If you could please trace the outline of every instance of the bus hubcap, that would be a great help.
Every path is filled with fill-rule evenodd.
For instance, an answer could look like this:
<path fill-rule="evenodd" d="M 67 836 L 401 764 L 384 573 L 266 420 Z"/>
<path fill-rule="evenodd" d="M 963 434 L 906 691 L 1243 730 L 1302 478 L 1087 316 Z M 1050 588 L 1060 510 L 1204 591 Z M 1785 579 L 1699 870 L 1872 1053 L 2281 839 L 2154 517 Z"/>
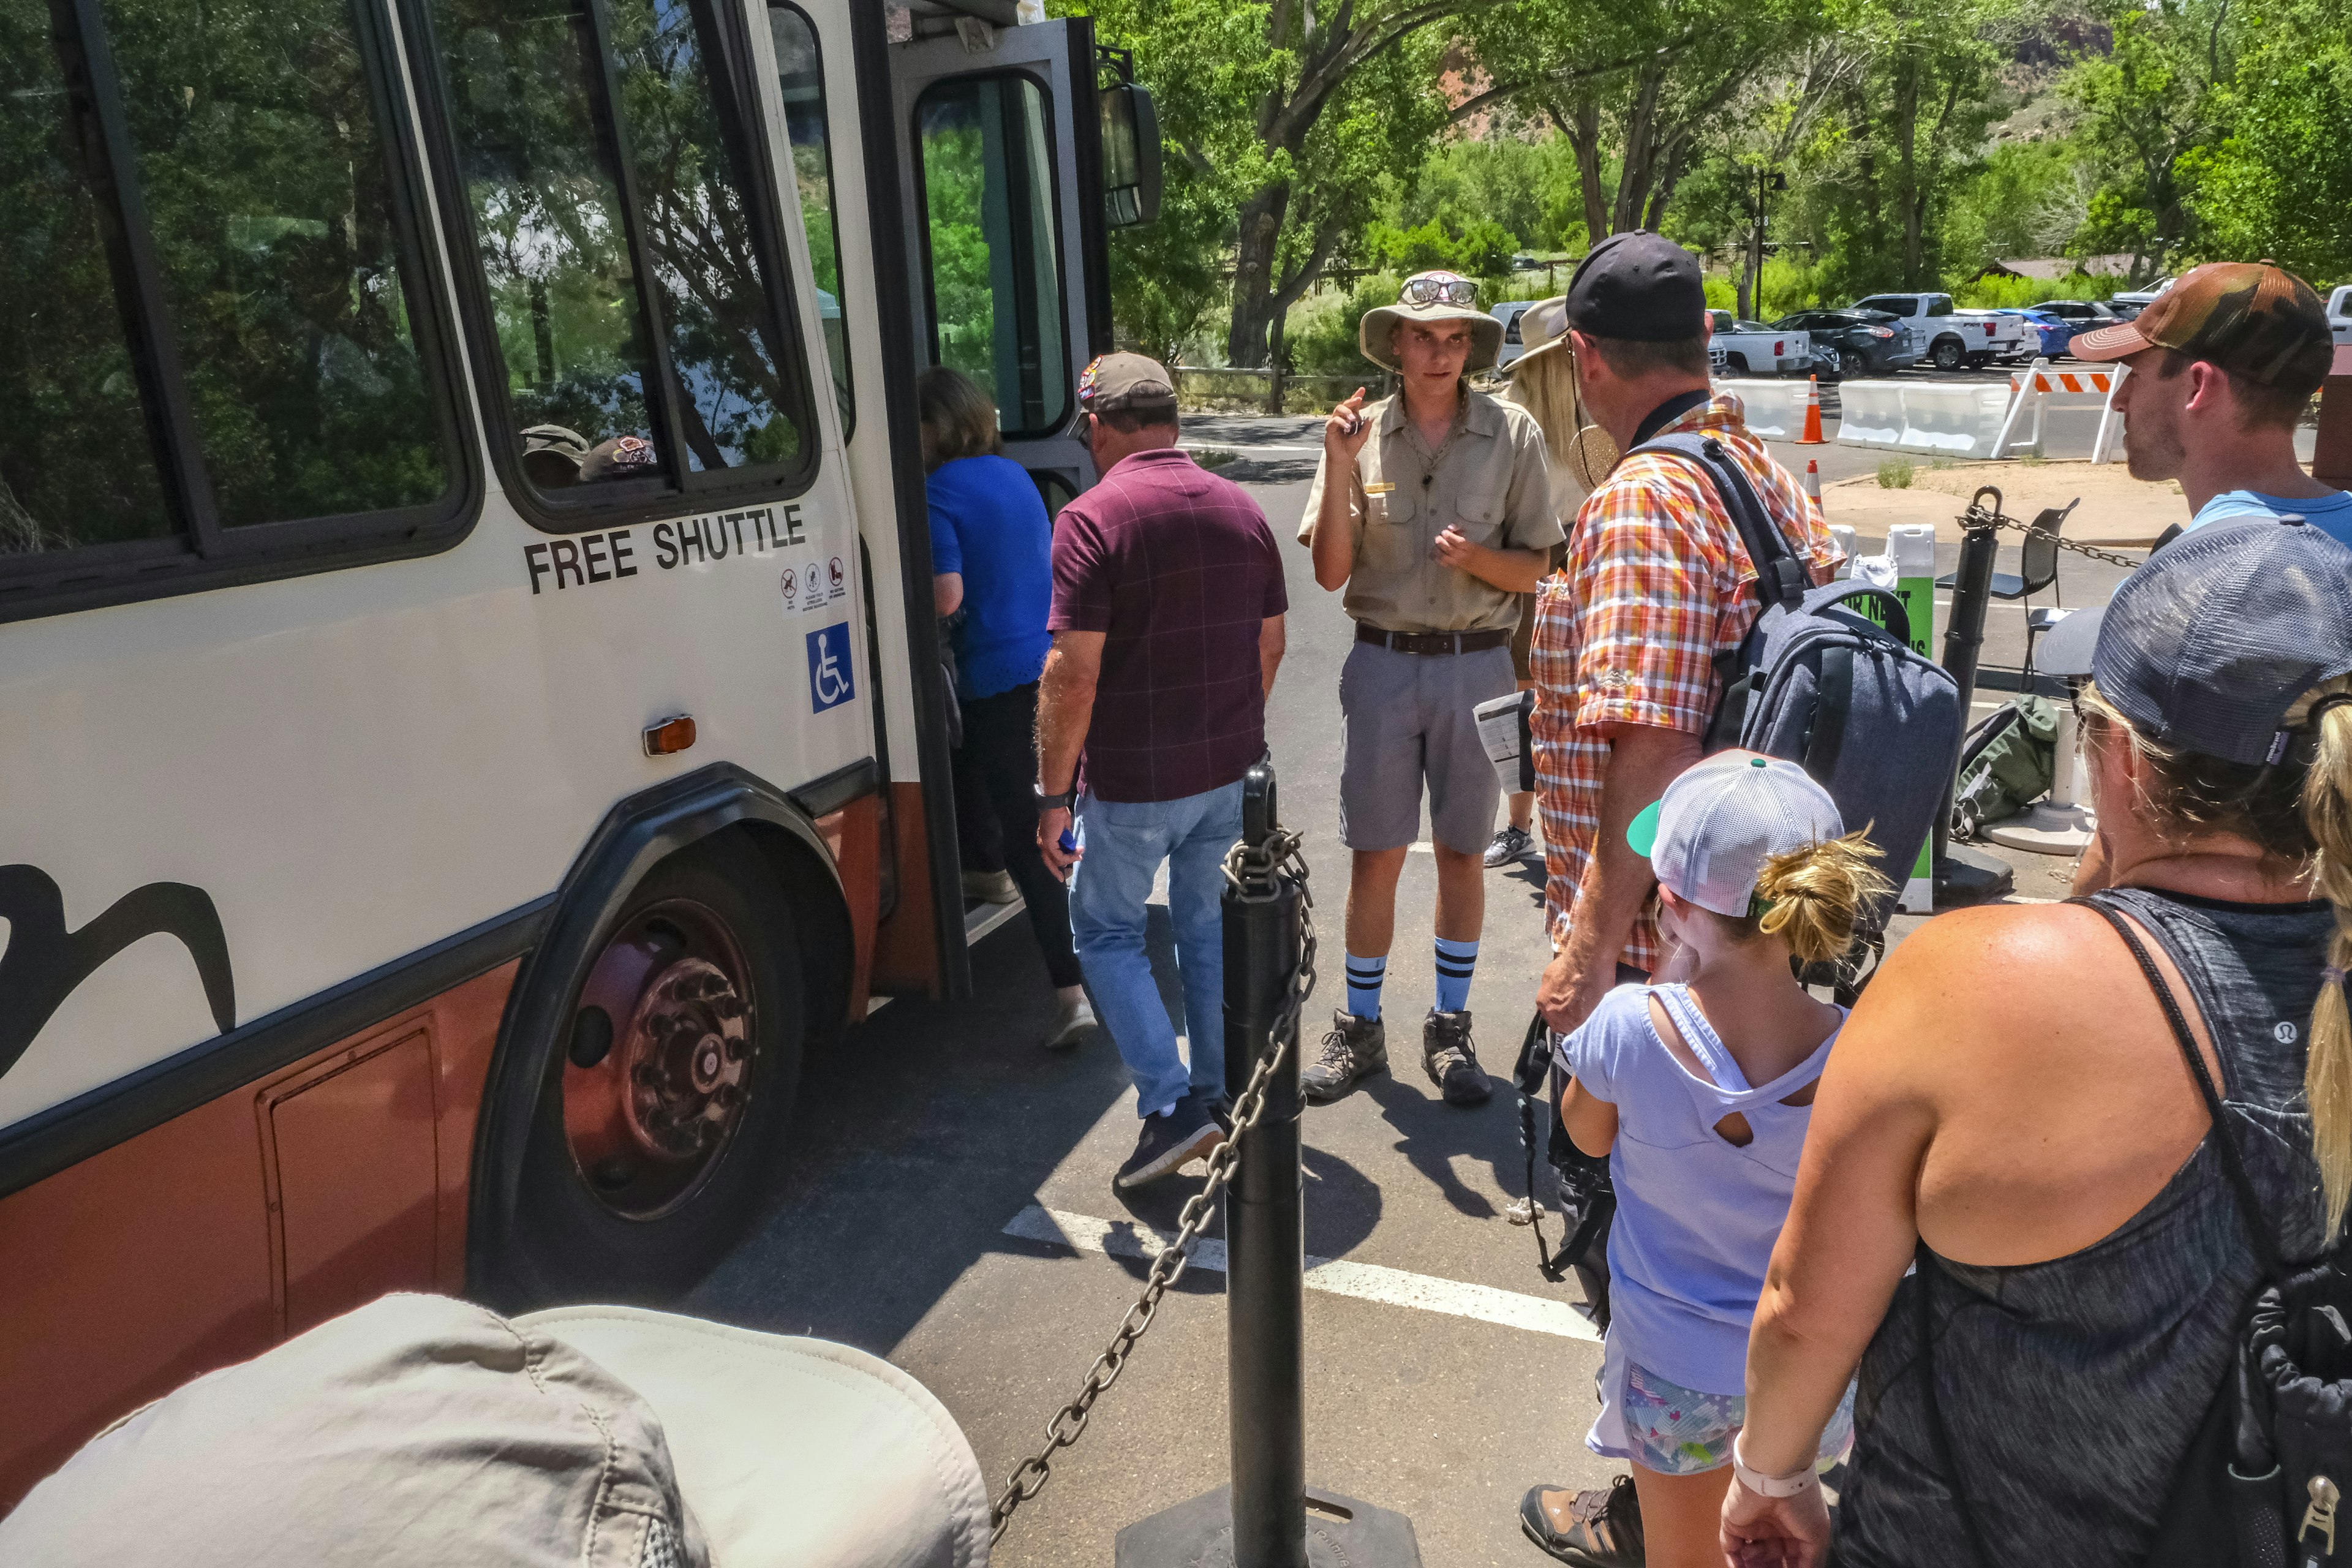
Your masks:
<path fill-rule="evenodd" d="M 571 1152 L 584 1183 L 604 1206 L 626 1217 L 654 1218 L 678 1206 L 698 1188 L 745 1115 L 751 1093 L 755 1021 L 741 952 L 726 924 L 713 911 L 686 900 L 667 900 L 641 910 L 607 942 L 583 987 L 563 1074 L 563 1118 Z"/>

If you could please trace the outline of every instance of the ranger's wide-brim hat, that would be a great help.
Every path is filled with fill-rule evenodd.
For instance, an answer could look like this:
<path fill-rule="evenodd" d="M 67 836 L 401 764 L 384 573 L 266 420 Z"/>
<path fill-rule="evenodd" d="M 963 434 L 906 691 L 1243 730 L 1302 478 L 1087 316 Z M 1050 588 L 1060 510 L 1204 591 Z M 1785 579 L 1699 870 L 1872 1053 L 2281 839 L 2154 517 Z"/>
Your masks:
<path fill-rule="evenodd" d="M 1493 366 L 1498 356 L 1503 332 L 1503 322 L 1473 306 L 1433 300 L 1425 304 L 1397 304 L 1379 307 L 1366 312 L 1360 322 L 1360 350 L 1365 358 L 1389 371 L 1402 370 L 1391 347 L 1394 330 L 1404 323 L 1429 325 L 1457 321 L 1470 324 L 1472 347 L 1463 371 L 1466 375 Z M 1451 273 L 1426 273 L 1414 276 L 1463 281 Z"/>

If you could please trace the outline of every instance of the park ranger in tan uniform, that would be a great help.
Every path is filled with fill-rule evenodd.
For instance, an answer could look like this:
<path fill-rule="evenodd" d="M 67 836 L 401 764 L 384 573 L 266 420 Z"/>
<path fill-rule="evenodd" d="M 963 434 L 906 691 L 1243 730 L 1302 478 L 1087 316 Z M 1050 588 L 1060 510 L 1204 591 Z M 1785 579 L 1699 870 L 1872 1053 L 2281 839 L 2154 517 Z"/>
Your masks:
<path fill-rule="evenodd" d="M 1301 1080 L 1309 1100 L 1329 1101 L 1387 1062 L 1379 997 L 1392 935 L 1396 886 L 1408 849 L 1418 838 L 1425 785 L 1439 885 L 1434 921 L 1437 1002 L 1423 1025 L 1424 1068 L 1450 1103 L 1482 1103 L 1491 1088 L 1475 1056 L 1466 1000 L 1483 920 L 1483 855 L 1492 835 L 1501 787 L 1476 733 L 1473 708 L 1515 689 L 1509 645 L 1523 593 L 1533 591 L 1562 531 L 1552 509 L 1542 433 L 1531 415 L 1470 388 L 1465 377 L 1495 363 L 1502 324 L 1475 308 L 1475 284 L 1449 273 L 1432 271 L 1405 280 L 1398 305 L 1366 312 L 1359 332 L 1364 357 L 1400 374 L 1400 394 L 1368 406 L 1361 388 L 1328 418 L 1322 457 L 1299 531 L 1324 589 L 1341 590 L 1358 637 L 1339 680 L 1344 755 L 1340 797 L 1341 837 L 1353 854 L 1346 923 L 1348 1001 Z"/>

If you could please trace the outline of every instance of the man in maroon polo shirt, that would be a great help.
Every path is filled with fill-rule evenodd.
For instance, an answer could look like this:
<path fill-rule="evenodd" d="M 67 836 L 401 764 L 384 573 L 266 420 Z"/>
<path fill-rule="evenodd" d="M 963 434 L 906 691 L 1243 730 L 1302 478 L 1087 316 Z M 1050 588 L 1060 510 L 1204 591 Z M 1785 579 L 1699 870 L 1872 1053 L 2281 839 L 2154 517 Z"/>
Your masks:
<path fill-rule="evenodd" d="M 1069 880 L 1072 931 L 1083 974 L 1136 1086 L 1140 1137 L 1114 1185 L 1129 1189 L 1171 1173 L 1223 1140 L 1215 1111 L 1223 1090 L 1222 860 L 1242 832 L 1242 777 L 1265 753 L 1264 708 L 1282 652 L 1286 596 L 1277 546 L 1260 509 L 1234 484 L 1203 471 L 1180 449 L 1172 380 L 1160 365 L 1138 354 L 1112 353 L 1089 364 L 1078 389 L 1099 482 L 1060 512 L 1053 545 L 1052 646 L 1040 683 L 1038 845 L 1048 868 Z M 1191 1049 L 1189 1068 L 1155 981 L 1146 946 L 1146 904 L 1163 860 Z"/>

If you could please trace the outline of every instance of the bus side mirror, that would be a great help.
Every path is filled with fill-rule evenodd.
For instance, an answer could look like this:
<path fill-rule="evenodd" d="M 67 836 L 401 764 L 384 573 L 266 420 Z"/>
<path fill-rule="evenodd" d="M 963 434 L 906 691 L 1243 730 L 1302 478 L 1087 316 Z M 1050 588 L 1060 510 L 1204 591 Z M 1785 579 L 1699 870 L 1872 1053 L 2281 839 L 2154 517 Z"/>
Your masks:
<path fill-rule="evenodd" d="M 1162 188 L 1162 148 L 1156 111 L 1149 90 L 1131 81 L 1119 81 L 1102 89 L 1098 93 L 1106 226 L 1119 228 L 1154 222 L 1160 214 Z"/>

